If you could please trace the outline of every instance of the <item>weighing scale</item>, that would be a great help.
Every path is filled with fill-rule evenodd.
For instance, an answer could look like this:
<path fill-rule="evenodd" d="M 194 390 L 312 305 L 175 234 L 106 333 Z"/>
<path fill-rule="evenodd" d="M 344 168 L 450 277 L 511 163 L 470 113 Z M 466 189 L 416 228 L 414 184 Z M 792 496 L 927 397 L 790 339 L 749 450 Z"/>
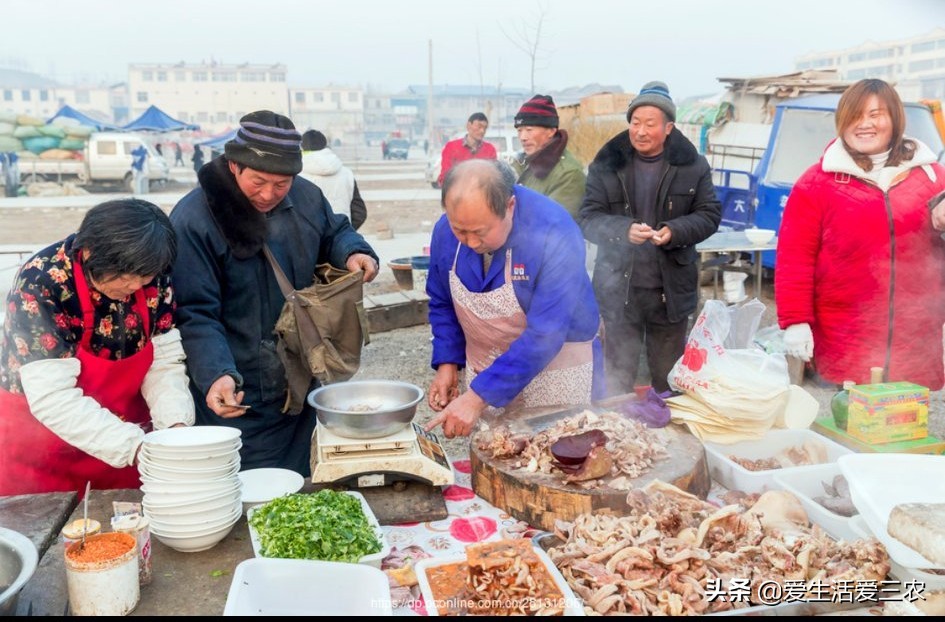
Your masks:
<path fill-rule="evenodd" d="M 439 487 L 455 483 L 452 466 L 436 435 L 425 431 L 414 422 L 400 431 L 383 437 L 368 439 L 346 438 L 318 424 L 313 437 L 312 466 L 312 484 L 328 484 L 358 489 L 365 497 L 381 524 L 423 520 L 440 520 L 447 517 L 448 513 Z"/>

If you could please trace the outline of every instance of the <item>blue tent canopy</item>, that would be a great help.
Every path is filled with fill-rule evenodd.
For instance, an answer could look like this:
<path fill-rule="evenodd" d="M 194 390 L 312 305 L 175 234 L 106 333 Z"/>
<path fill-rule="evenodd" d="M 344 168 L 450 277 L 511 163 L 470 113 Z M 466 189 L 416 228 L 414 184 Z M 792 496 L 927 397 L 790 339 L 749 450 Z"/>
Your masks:
<path fill-rule="evenodd" d="M 219 151 L 223 150 L 227 142 L 235 138 L 237 134 L 237 130 L 230 130 L 220 134 L 209 138 L 197 144 L 203 147 L 207 147 L 212 150 Z"/>
<path fill-rule="evenodd" d="M 143 114 L 133 121 L 121 128 L 128 131 L 141 131 L 164 132 L 186 130 L 199 130 L 199 125 L 190 124 L 174 119 L 152 104 Z"/>
<path fill-rule="evenodd" d="M 47 123 L 51 123 L 54 119 L 62 117 L 76 120 L 82 125 L 94 127 L 97 131 L 115 130 L 120 128 L 113 124 L 97 120 L 83 113 L 68 105 L 64 105 L 56 114 L 47 120 Z"/>

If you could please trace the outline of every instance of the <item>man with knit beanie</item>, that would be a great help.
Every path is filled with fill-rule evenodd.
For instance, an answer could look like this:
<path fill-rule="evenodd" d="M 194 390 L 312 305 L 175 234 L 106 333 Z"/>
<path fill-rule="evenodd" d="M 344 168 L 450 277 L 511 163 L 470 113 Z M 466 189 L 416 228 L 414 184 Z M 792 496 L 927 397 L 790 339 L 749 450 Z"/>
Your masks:
<path fill-rule="evenodd" d="M 581 163 L 567 150 L 568 135 L 566 131 L 558 129 L 559 119 L 552 97 L 545 95 L 536 95 L 522 105 L 514 119 L 514 124 L 523 147 L 523 152 L 517 155 L 512 164 L 518 174 L 518 183 L 547 196 L 560 204 L 577 220 L 585 188 L 585 177 Z"/>
<path fill-rule="evenodd" d="M 225 145 L 225 153 L 202 167 L 198 174 L 199 185 L 178 202 L 170 216 L 179 243 L 173 278 L 177 301 L 177 319 L 183 342 L 198 425 L 225 425 L 241 429 L 241 464 L 244 469 L 267 467 L 287 468 L 309 476 L 311 437 L 316 422 L 314 409 L 306 405 L 296 417 L 283 414 L 287 387 L 285 369 L 277 353 L 274 327 L 286 301 L 262 248 L 266 244 L 295 290 L 311 286 L 316 265 L 327 262 L 340 269 L 364 272 L 364 281 L 371 281 L 378 272 L 378 257 L 345 217 L 332 213 L 319 188 L 296 175 L 302 170 L 301 137 L 288 117 L 264 109 L 243 116 L 236 137 Z"/>
<path fill-rule="evenodd" d="M 698 274 L 696 245 L 716 232 L 721 218 L 721 206 L 716 197 L 708 163 L 687 138 L 674 127 L 676 109 L 665 82 L 647 82 L 628 107 L 629 131 L 616 135 L 600 149 L 589 168 L 586 195 L 580 210 L 581 225 L 585 238 L 598 246 L 593 282 L 605 327 L 604 349 L 608 391 L 614 394 L 630 393 L 634 387 L 644 345 L 653 388 L 658 392 L 669 390 L 668 374 L 685 349 L 689 316 L 698 304 Z"/>

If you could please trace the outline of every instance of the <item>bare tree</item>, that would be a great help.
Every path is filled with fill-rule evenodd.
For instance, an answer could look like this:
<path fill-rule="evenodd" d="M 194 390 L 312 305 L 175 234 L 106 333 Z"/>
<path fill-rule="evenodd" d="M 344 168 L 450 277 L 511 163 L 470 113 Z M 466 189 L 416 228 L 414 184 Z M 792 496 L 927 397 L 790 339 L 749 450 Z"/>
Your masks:
<path fill-rule="evenodd" d="M 537 13 L 535 22 L 530 24 L 524 20 L 512 25 L 513 31 L 510 35 L 500 23 L 500 28 L 509 41 L 527 55 L 530 61 L 530 84 L 531 92 L 535 93 L 535 79 L 536 67 L 539 60 L 545 60 L 539 55 L 539 50 L 544 23 L 548 13 L 548 7 L 539 3 L 537 7 Z"/>

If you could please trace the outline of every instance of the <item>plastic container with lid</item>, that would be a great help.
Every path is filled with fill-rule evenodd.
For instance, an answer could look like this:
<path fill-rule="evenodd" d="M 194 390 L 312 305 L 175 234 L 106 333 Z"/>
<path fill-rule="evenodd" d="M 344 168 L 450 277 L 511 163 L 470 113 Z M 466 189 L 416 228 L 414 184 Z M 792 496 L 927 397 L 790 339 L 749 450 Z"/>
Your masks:
<path fill-rule="evenodd" d="M 100 533 L 101 529 L 101 522 L 91 519 L 77 519 L 63 526 L 61 532 L 62 538 L 66 548 L 73 543 L 82 540 L 84 530 L 87 537 Z M 82 528 L 85 524 L 85 529 Z"/>
<path fill-rule="evenodd" d="M 831 410 L 835 424 L 839 430 L 847 431 L 847 427 L 849 407 L 849 392 L 855 385 L 855 381 L 846 380 L 843 384 L 843 389 L 833 396 L 831 400 Z"/>

